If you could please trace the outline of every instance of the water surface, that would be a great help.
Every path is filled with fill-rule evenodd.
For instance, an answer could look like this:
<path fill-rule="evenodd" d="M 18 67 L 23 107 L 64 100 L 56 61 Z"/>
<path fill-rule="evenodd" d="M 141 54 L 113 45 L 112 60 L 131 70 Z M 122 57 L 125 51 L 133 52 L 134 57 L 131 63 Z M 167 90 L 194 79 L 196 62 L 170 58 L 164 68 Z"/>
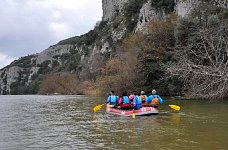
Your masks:
<path fill-rule="evenodd" d="M 0 96 L 0 150 L 41 150 L 50 149 L 54 150 L 77 149 L 109 149 L 122 150 L 122 149 L 163 150 L 226 150 L 228 146 L 227 142 L 228 136 L 228 101 L 218 102 L 184 100 L 174 101 L 167 99 L 164 105 L 159 108 L 160 112 L 159 115 L 142 117 L 136 116 L 135 120 L 130 117 L 115 116 L 106 114 L 104 109 L 96 113 L 92 113 L 92 109 L 95 105 L 103 103 L 104 98 L 100 98 L 81 96 L 46 96 L 30 95 L 22 96 Z M 176 104 L 181 106 L 181 111 L 178 113 L 169 108 L 167 104 Z"/>

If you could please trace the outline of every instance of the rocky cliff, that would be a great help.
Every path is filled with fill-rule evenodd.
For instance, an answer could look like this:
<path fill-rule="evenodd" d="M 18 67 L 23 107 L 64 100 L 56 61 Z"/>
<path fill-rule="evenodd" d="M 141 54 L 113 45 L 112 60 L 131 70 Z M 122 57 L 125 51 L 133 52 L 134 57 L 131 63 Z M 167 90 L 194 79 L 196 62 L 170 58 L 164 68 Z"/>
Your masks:
<path fill-rule="evenodd" d="M 141 29 L 146 23 L 155 18 L 158 19 L 165 19 L 169 12 L 175 12 L 177 15 L 182 17 L 189 14 L 194 7 L 198 5 L 201 1 L 197 0 L 173 0 L 161 2 L 160 0 L 102 0 L 103 10 L 103 20 L 97 23 L 94 29 L 83 35 L 70 38 L 61 41 L 55 45 L 51 46 L 42 52 L 37 54 L 24 57 L 14 61 L 9 65 L 0 70 L 0 94 L 22 94 L 35 93 L 42 77 L 49 73 L 60 72 L 68 72 L 75 73 L 80 80 L 93 79 L 100 75 L 101 68 L 105 62 L 105 61 L 114 56 L 121 53 L 121 43 L 127 34 Z M 213 0 L 214 5 L 221 5 L 227 8 L 227 0 Z"/>

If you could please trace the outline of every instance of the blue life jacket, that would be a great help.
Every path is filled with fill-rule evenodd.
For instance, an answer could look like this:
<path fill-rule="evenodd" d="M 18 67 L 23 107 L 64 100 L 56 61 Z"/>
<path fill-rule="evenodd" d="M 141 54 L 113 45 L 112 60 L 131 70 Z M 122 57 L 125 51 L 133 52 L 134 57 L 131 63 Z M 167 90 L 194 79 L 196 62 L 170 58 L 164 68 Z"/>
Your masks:
<path fill-rule="evenodd" d="M 123 104 L 130 104 L 130 102 L 128 96 L 123 96 Z"/>
<path fill-rule="evenodd" d="M 115 95 L 110 95 L 109 98 L 108 98 L 111 105 L 117 105 L 118 101 L 118 97 Z"/>
<path fill-rule="evenodd" d="M 136 109 L 140 109 L 142 106 L 142 100 L 140 96 L 135 96 L 133 100 L 133 104 Z"/>

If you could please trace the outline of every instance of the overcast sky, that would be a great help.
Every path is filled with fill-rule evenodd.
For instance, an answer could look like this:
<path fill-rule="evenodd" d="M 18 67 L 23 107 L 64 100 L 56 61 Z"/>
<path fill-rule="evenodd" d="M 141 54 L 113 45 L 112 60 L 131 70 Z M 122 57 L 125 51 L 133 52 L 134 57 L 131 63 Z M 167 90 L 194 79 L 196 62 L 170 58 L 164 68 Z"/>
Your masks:
<path fill-rule="evenodd" d="M 55 44 L 61 40 L 74 36 L 83 34 L 87 32 L 93 28 L 97 21 L 100 21 L 102 17 L 102 0 L 0 0 L 0 64 L 0 68 L 5 66 L 15 59 L 17 59 L 21 56 L 25 56 L 29 54 L 33 54 L 42 51 L 50 46 Z"/>

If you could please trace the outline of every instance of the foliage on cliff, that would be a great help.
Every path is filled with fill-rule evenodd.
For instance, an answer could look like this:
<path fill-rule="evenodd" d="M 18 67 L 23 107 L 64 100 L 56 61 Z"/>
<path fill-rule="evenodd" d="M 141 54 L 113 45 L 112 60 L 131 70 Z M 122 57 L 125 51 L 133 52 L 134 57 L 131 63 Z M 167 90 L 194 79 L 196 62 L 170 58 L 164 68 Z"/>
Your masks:
<path fill-rule="evenodd" d="M 108 93 L 108 90 L 113 89 L 119 94 L 123 91 L 137 91 L 144 90 L 148 91 L 152 88 L 158 88 L 162 86 L 160 84 L 158 87 L 158 82 L 164 74 L 164 70 L 162 70 L 161 63 L 168 60 L 168 54 L 165 54 L 170 48 L 174 46 L 174 31 L 175 17 L 171 16 L 173 17 L 166 20 L 152 20 L 144 30 L 146 34 L 139 32 L 133 34 L 126 38 L 123 45 L 124 49 L 123 54 L 117 57 L 110 59 L 102 70 L 102 75 L 97 79 L 93 88 L 91 89 L 101 90 L 101 93 Z"/>
<path fill-rule="evenodd" d="M 126 19 L 125 20 L 125 25 L 128 31 L 128 32 L 132 32 L 136 26 L 136 25 L 138 21 L 138 17 L 140 10 L 142 6 L 147 0 L 133 0 L 129 1 L 126 5 L 125 12 L 124 10 L 124 15 Z"/>
<path fill-rule="evenodd" d="M 213 6 L 209 3 L 203 3 L 195 8 L 188 17 L 177 19 L 171 15 L 171 17 L 165 20 L 152 20 L 142 32 L 134 33 L 126 38 L 123 46 L 124 50 L 123 54 L 115 58 L 109 60 L 103 69 L 102 75 L 97 80 L 94 85 L 95 89 L 103 92 L 100 93 L 106 93 L 111 89 L 115 90 L 119 94 L 123 91 L 137 91 L 144 90 L 149 91 L 153 88 L 158 89 L 160 93 L 171 95 L 182 95 L 193 98 L 222 98 L 227 97 L 228 89 L 228 72 L 227 74 L 228 56 L 227 52 L 228 46 L 228 30 L 227 26 L 228 22 L 227 8 L 217 6 Z"/>
<path fill-rule="evenodd" d="M 175 11 L 174 10 L 175 5 L 174 0 L 151 0 L 151 6 L 156 9 L 160 11 L 164 11 L 163 10 L 167 13 Z"/>

